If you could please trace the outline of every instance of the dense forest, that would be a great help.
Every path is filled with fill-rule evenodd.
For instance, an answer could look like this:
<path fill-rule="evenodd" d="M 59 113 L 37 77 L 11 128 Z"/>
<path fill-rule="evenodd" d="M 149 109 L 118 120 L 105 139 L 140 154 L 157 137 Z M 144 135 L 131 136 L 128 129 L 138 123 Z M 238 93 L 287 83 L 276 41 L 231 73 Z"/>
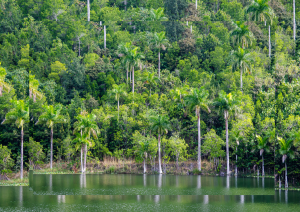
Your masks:
<path fill-rule="evenodd" d="M 277 181 L 297 186 L 300 179 L 299 147 L 300 143 L 300 31 L 296 24 L 300 22 L 300 2 L 293 0 L 127 0 L 37 0 L 1 0 L 0 7 L 0 165 L 1 174 L 21 171 L 40 164 L 55 161 L 67 161 L 71 166 L 76 162 L 85 171 L 86 163 L 103 160 L 104 157 L 133 158 L 138 162 L 151 163 L 158 161 L 158 172 L 162 173 L 161 163 L 189 160 L 197 161 L 197 169 L 201 171 L 201 160 L 209 160 L 218 172 L 223 165 L 227 173 L 254 173 L 258 175 L 273 175 Z"/>

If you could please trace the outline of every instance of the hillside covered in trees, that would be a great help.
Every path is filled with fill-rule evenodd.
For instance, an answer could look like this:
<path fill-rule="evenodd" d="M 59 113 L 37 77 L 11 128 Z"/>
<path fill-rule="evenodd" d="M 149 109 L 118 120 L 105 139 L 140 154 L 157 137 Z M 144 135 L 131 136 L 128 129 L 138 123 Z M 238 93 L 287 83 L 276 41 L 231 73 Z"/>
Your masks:
<path fill-rule="evenodd" d="M 300 22 L 300 2 L 293 0 L 173 0 L 83 0 L 1 0 L 0 7 L 0 167 L 2 176 L 11 171 L 18 172 L 24 162 L 24 170 L 45 163 L 64 160 L 71 164 L 77 163 L 85 172 L 86 163 L 102 160 L 107 156 L 119 158 L 132 158 L 145 163 L 192 160 L 197 161 L 197 169 L 201 171 L 201 159 L 210 161 L 217 173 L 223 166 L 227 172 L 266 175 L 275 175 L 277 180 L 291 183 L 296 186 L 300 176 L 299 150 L 300 140 L 300 31 L 296 24 Z M 159 164 L 157 172 L 165 172 Z"/>

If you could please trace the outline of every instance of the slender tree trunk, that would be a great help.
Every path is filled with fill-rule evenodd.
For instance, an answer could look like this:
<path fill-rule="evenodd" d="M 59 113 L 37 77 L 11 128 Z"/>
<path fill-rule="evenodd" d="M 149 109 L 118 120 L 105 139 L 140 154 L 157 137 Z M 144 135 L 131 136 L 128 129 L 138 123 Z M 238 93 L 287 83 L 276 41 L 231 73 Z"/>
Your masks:
<path fill-rule="evenodd" d="M 192 32 L 192 25 L 191 23 L 190 28 L 191 34 Z"/>
<path fill-rule="evenodd" d="M 87 9 L 88 23 L 90 20 L 90 0 L 87 0 Z"/>
<path fill-rule="evenodd" d="M 150 87 L 150 98 L 151 96 L 151 85 Z"/>
<path fill-rule="evenodd" d="M 33 93 L 33 102 L 36 102 L 36 95 L 37 94 Z"/>
<path fill-rule="evenodd" d="M 160 79 L 160 50 L 159 48 L 158 57 L 158 73 Z"/>
<path fill-rule="evenodd" d="M 134 95 L 134 65 L 132 68 L 132 92 Z"/>
<path fill-rule="evenodd" d="M 158 138 L 158 150 L 159 164 L 159 174 L 162 174 L 161 161 L 161 138 L 159 133 Z"/>
<path fill-rule="evenodd" d="M 198 170 L 201 171 L 201 135 L 200 120 L 200 110 L 199 108 L 198 121 Z"/>
<path fill-rule="evenodd" d="M 106 49 L 106 25 L 104 25 L 104 49 Z"/>
<path fill-rule="evenodd" d="M 118 100 L 118 122 L 119 120 L 119 98 Z"/>
<path fill-rule="evenodd" d="M 227 175 L 231 174 L 230 173 L 229 158 L 229 146 L 228 131 L 228 111 L 226 110 L 225 109 L 224 113 L 226 133 L 226 152 L 227 168 Z"/>
<path fill-rule="evenodd" d="M 197 1 L 199 0 L 196 0 L 195 5 L 197 10 Z"/>
<path fill-rule="evenodd" d="M 86 167 L 87 155 L 87 144 L 85 144 L 84 147 L 84 173 L 86 171 Z"/>
<path fill-rule="evenodd" d="M 127 65 L 126 76 L 126 82 L 128 85 L 128 67 Z"/>
<path fill-rule="evenodd" d="M 20 178 L 23 179 L 23 136 L 24 138 L 23 131 L 23 127 L 22 125 L 21 132 L 21 165 L 20 174 Z"/>
<path fill-rule="evenodd" d="M 51 141 L 51 147 L 50 162 L 50 168 L 52 169 L 53 154 L 53 127 L 51 127 L 50 137 Z"/>
<path fill-rule="evenodd" d="M 269 24 L 269 56 L 271 59 L 271 29 Z"/>
<path fill-rule="evenodd" d="M 132 83 L 132 79 L 131 81 L 132 78 L 131 75 L 132 77 L 132 71 L 129 71 L 130 83 Z"/>
<path fill-rule="evenodd" d="M 296 41 L 296 17 L 295 12 L 296 14 L 295 10 L 296 12 L 295 4 L 295 0 L 293 0 L 293 33 L 294 41 Z"/>
<path fill-rule="evenodd" d="M 177 152 L 176 157 L 176 165 L 177 171 L 179 168 L 179 161 L 178 163 L 179 154 Z"/>
<path fill-rule="evenodd" d="M 265 176 L 264 167 L 264 157 L 262 152 L 262 176 Z"/>
<path fill-rule="evenodd" d="M 288 188 L 288 183 L 287 172 L 287 168 L 286 159 L 285 162 L 285 188 Z"/>
<path fill-rule="evenodd" d="M 83 145 L 81 145 L 81 173 L 85 172 L 83 170 Z"/>
<path fill-rule="evenodd" d="M 236 162 L 235 171 L 235 175 L 237 175 L 237 160 L 238 158 L 237 153 L 236 154 Z M 237 152 L 237 147 L 236 148 L 236 152 Z"/>
<path fill-rule="evenodd" d="M 241 91 L 243 91 L 243 87 L 242 74 L 243 76 L 242 68 L 239 69 L 241 69 L 240 72 L 240 85 Z"/>
<path fill-rule="evenodd" d="M 145 157 L 143 162 L 144 164 L 144 174 L 147 172 L 146 167 L 146 160 Z"/>

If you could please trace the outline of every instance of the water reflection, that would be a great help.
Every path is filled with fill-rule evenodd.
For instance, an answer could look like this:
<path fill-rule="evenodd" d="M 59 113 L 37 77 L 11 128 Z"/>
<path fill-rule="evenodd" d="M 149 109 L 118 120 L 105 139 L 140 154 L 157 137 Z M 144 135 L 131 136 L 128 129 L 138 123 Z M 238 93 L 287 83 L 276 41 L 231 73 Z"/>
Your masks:
<path fill-rule="evenodd" d="M 52 174 L 50 174 L 49 179 L 49 190 L 52 191 Z"/>
<path fill-rule="evenodd" d="M 158 188 L 161 188 L 162 184 L 162 174 L 159 174 L 158 177 Z"/>
<path fill-rule="evenodd" d="M 237 188 L 237 176 L 235 176 L 235 188 Z"/>
<path fill-rule="evenodd" d="M 226 178 L 226 188 L 229 189 L 230 187 L 230 176 L 227 175 Z"/>
<path fill-rule="evenodd" d="M 244 195 L 240 195 L 240 203 L 243 204 L 244 204 L 245 200 L 245 199 Z"/>
<path fill-rule="evenodd" d="M 197 177 L 197 188 L 200 189 L 201 187 L 201 176 L 199 174 Z"/>
<path fill-rule="evenodd" d="M 80 188 L 86 188 L 86 175 L 85 174 L 81 174 L 80 177 Z"/>
<path fill-rule="evenodd" d="M 285 202 L 287 205 L 288 201 L 288 190 L 285 190 Z"/>
<path fill-rule="evenodd" d="M 265 186 L 264 181 L 265 183 L 265 178 L 263 176 L 262 178 L 262 188 L 266 187 Z"/>
<path fill-rule="evenodd" d="M 209 195 L 204 195 L 204 201 L 203 199 L 204 203 L 204 204 L 208 204 L 209 202 Z"/>
<path fill-rule="evenodd" d="M 159 203 L 160 195 L 154 195 L 154 201 L 155 203 Z"/>
<path fill-rule="evenodd" d="M 140 201 L 140 195 L 137 195 L 137 201 Z"/>
<path fill-rule="evenodd" d="M 65 195 L 57 195 L 57 199 L 58 203 L 65 203 L 66 202 L 65 199 Z"/>
<path fill-rule="evenodd" d="M 145 188 L 147 185 L 146 180 L 146 176 L 148 175 L 144 174 L 143 177 L 143 184 Z"/>
<path fill-rule="evenodd" d="M 21 185 L 19 188 L 19 206 L 22 207 L 23 205 L 23 188 Z"/>

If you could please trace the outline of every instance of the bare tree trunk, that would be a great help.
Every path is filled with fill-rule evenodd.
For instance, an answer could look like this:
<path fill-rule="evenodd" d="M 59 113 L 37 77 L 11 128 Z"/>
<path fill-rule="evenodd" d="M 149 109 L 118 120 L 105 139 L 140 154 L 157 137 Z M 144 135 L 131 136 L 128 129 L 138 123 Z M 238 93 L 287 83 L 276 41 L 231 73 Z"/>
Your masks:
<path fill-rule="evenodd" d="M 50 137 L 51 141 L 51 147 L 50 162 L 50 168 L 52 169 L 53 154 L 53 127 L 51 127 Z"/>
<path fill-rule="evenodd" d="M 90 0 L 87 0 L 87 9 L 88 23 L 90 20 Z"/>
<path fill-rule="evenodd" d="M 286 159 L 285 162 L 285 188 L 288 188 L 288 183 L 287 172 L 287 168 Z"/>
<path fill-rule="evenodd" d="M 225 123 L 226 133 L 226 152 L 227 168 L 227 175 L 231 174 L 230 173 L 229 158 L 229 146 L 228 131 L 228 112 L 226 109 L 224 112 Z"/>
<path fill-rule="evenodd" d="M 147 172 L 146 167 L 146 160 L 145 157 L 143 163 L 144 161 L 144 174 Z"/>
<path fill-rule="evenodd" d="M 200 120 L 200 111 L 199 109 L 198 120 L 198 170 L 201 171 L 201 135 Z"/>
<path fill-rule="evenodd" d="M 269 56 L 271 59 L 271 29 L 269 24 Z"/>
<path fill-rule="evenodd" d="M 161 138 L 159 133 L 158 138 L 158 149 L 159 163 L 159 174 L 162 174 L 161 161 Z"/>
<path fill-rule="evenodd" d="M 199 0 L 196 0 L 195 5 L 197 10 L 197 1 Z"/>
<path fill-rule="evenodd" d="M 262 153 L 262 176 L 265 176 L 264 167 L 264 158 Z"/>
<path fill-rule="evenodd" d="M 236 154 L 236 162 L 235 171 L 235 175 L 237 175 L 237 160 L 238 158 L 237 153 Z M 237 152 L 237 147 L 236 148 L 236 152 Z"/>
<path fill-rule="evenodd" d="M 126 77 L 127 80 L 126 82 L 128 85 L 128 67 L 127 65 L 126 75 L 127 79 Z"/>
<path fill-rule="evenodd" d="M 23 132 L 23 126 L 21 129 L 21 165 L 20 174 L 20 178 L 23 179 L 23 135 L 24 137 Z"/>
<path fill-rule="evenodd" d="M 79 57 L 80 55 L 80 38 L 78 38 L 79 46 Z"/>
<path fill-rule="evenodd" d="M 83 169 L 84 173 L 86 171 L 86 167 L 87 155 L 87 144 L 85 144 L 84 147 L 84 171 Z"/>
<path fill-rule="evenodd" d="M 295 10 L 296 12 L 295 4 L 295 0 L 293 0 L 293 33 L 294 41 L 296 41 L 296 19 Z"/>
<path fill-rule="evenodd" d="M 118 100 L 118 122 L 119 120 L 119 98 Z"/>
<path fill-rule="evenodd" d="M 106 49 L 106 25 L 104 25 L 104 49 Z"/>
<path fill-rule="evenodd" d="M 243 84 L 242 77 L 243 71 L 242 73 L 242 68 L 239 69 L 241 69 L 240 72 L 240 82 L 241 92 L 243 89 Z"/>
<path fill-rule="evenodd" d="M 81 145 L 81 173 L 83 173 L 83 145 Z"/>
<path fill-rule="evenodd" d="M 132 68 L 132 92 L 134 95 L 134 65 Z"/>
<path fill-rule="evenodd" d="M 160 79 L 160 50 L 159 48 L 158 57 L 158 73 Z"/>

